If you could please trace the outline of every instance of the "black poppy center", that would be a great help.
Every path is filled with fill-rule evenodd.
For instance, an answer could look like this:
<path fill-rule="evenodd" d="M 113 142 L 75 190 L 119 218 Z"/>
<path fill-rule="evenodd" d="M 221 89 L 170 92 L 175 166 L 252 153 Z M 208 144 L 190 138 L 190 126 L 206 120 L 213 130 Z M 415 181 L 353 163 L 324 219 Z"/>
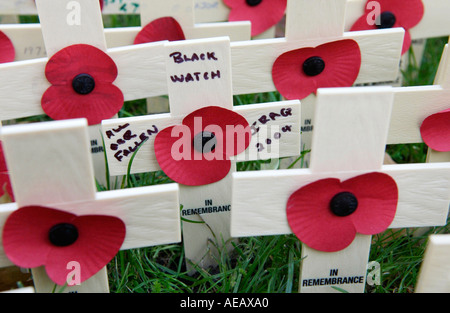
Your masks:
<path fill-rule="evenodd" d="M 380 23 L 375 26 L 379 29 L 391 28 L 395 25 L 396 21 L 396 17 L 395 16 L 392 12 L 388 11 L 384 11 L 386 12 L 382 12 L 380 16 Z"/>
<path fill-rule="evenodd" d="M 330 208 L 333 213 L 338 216 L 347 216 L 351 214 L 356 210 L 358 206 L 358 202 L 357 199 L 354 194 L 353 194 L 349 192 L 342 192 L 335 195 L 330 202 Z"/>
<path fill-rule="evenodd" d="M 72 86 L 75 92 L 79 93 L 77 94 L 85 95 L 90 93 L 94 90 L 95 86 L 95 81 L 94 79 L 91 75 L 87 74 L 79 74 L 74 78 L 72 82 Z"/>
<path fill-rule="evenodd" d="M 199 152 L 204 153 L 208 153 L 214 150 L 217 143 L 217 140 L 213 132 L 203 131 L 195 136 L 193 141 L 194 149 Z"/>
<path fill-rule="evenodd" d="M 303 71 L 306 75 L 310 76 L 314 76 L 318 75 L 324 71 L 325 67 L 325 63 L 324 61 L 321 57 L 315 56 L 307 59 L 303 64 Z"/>
<path fill-rule="evenodd" d="M 255 6 L 259 5 L 262 1 L 263 0 L 246 0 L 246 3 L 250 6 Z"/>
<path fill-rule="evenodd" d="M 78 238 L 78 232 L 77 227 L 73 225 L 68 223 L 61 223 L 53 226 L 49 231 L 48 235 L 51 243 L 56 246 L 63 247 L 68 246 L 74 243 Z"/>

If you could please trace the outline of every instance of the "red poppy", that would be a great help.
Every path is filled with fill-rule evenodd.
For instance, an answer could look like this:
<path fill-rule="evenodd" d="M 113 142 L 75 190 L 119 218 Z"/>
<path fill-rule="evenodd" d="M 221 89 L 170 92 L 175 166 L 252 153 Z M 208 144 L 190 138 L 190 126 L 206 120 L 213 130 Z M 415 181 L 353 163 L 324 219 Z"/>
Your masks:
<path fill-rule="evenodd" d="M 87 118 L 89 125 L 99 124 L 102 120 L 111 118 L 122 108 L 124 101 L 124 97 L 120 89 L 113 84 L 118 74 L 117 68 L 113 60 L 105 53 L 99 49 L 89 45 L 79 44 L 67 47 L 56 53 L 48 62 L 46 66 L 45 73 L 48 81 L 53 85 L 47 89 L 42 98 L 41 104 L 44 111 L 47 115 L 56 120 L 78 118 Z"/>
<path fill-rule="evenodd" d="M 15 50 L 11 40 L 10 39 L 4 32 L 0 31 L 0 63 L 4 63 L 11 62 L 15 60 Z"/>
<path fill-rule="evenodd" d="M 162 170 L 166 173 L 168 177 L 181 184 L 193 186 L 205 185 L 216 182 L 222 179 L 229 173 L 231 165 L 229 158 L 246 150 L 250 143 L 251 135 L 249 124 L 245 118 L 234 112 L 220 107 L 210 106 L 195 111 L 185 117 L 180 125 L 172 126 L 164 129 L 156 135 L 154 146 L 156 158 Z"/>
<path fill-rule="evenodd" d="M 134 41 L 134 44 L 139 44 L 153 42 L 162 41 L 166 40 L 171 41 L 185 40 L 185 36 L 183 31 L 180 25 L 174 18 L 170 17 L 162 17 L 151 22 L 144 27 L 142 29 L 137 35 Z"/>
<path fill-rule="evenodd" d="M 223 0 L 224 3 L 231 9 L 228 18 L 229 21 L 251 21 L 251 35 L 254 36 L 258 35 L 269 29 L 279 23 L 283 17 L 285 13 L 287 5 L 287 0 Z"/>
<path fill-rule="evenodd" d="M 122 220 L 111 216 L 91 215 L 79 216 L 63 211 L 40 206 L 26 206 L 15 211 L 8 217 L 3 230 L 3 244 L 6 255 L 16 265 L 25 268 L 33 268 L 41 266 L 45 266 L 49 278 L 58 285 L 63 285 L 72 277 L 68 277 L 72 271 L 69 262 L 79 262 L 79 271 L 80 284 L 94 275 L 108 263 L 117 253 L 121 247 L 125 238 L 126 228 Z"/>
<path fill-rule="evenodd" d="M 287 216 L 289 225 L 296 236 L 304 243 L 314 249 L 326 252 L 333 252 L 342 250 L 352 243 L 357 233 L 371 235 L 385 231 L 393 221 L 396 211 L 398 199 L 398 190 L 395 181 L 388 175 L 381 173 L 369 173 L 355 177 L 343 182 L 335 178 L 322 179 L 307 185 L 299 189 L 290 196 L 287 205 Z"/>
<path fill-rule="evenodd" d="M 423 140 L 428 146 L 434 150 L 443 152 L 450 151 L 450 109 L 442 111 L 428 117 L 424 120 L 420 128 L 421 135 Z"/>
<path fill-rule="evenodd" d="M 318 88 L 337 87 L 348 87 L 352 86 L 359 74 L 361 63 L 361 53 L 358 44 L 353 40 L 347 39 L 323 44 L 314 48 L 308 47 L 290 51 L 283 54 L 277 58 L 272 67 L 272 76 L 276 89 L 287 99 L 291 100 L 298 99 L 302 99 L 315 92 Z"/>
<path fill-rule="evenodd" d="M 407 1 L 401 0 L 378 0 L 376 1 L 380 8 L 379 15 L 376 14 L 374 7 L 370 5 L 371 0 L 368 0 L 365 7 L 365 12 L 353 25 L 350 30 L 352 31 L 387 28 L 402 27 L 405 29 L 405 34 L 402 51 L 402 55 L 407 51 L 411 45 L 411 37 L 408 30 L 417 25 L 421 20 L 424 14 L 424 6 L 421 0 L 411 0 Z"/>
<path fill-rule="evenodd" d="M 9 175 L 6 162 L 3 151 L 2 143 L 0 141 L 0 197 L 5 196 L 5 192 L 10 198 L 13 203 L 15 201 Z"/>

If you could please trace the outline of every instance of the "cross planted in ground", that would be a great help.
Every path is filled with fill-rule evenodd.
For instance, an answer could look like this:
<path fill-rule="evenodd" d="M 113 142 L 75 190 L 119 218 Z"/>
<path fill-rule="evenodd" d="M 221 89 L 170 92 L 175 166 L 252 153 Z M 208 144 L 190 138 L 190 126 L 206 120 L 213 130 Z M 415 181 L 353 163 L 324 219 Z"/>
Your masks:
<path fill-rule="evenodd" d="M 0 96 L 3 100 L 0 106 L 0 117 L 2 121 L 45 114 L 41 106 L 41 98 L 50 85 L 45 75 L 45 68 L 49 58 L 62 49 L 77 44 L 84 44 L 93 46 L 107 53 L 114 61 L 118 69 L 118 76 L 114 83 L 122 92 L 125 101 L 143 99 L 148 97 L 167 94 L 167 85 L 165 81 L 165 66 L 163 58 L 163 43 L 153 43 L 109 49 L 107 48 L 100 9 L 98 1 L 84 0 L 75 1 L 65 0 L 55 2 L 47 0 L 36 0 L 47 57 L 43 58 L 0 64 Z M 103 182 L 105 178 L 105 167 L 99 126 L 93 125 L 90 129 L 92 135 L 93 149 L 93 156 L 96 166 L 96 177 Z"/>
<path fill-rule="evenodd" d="M 231 232 L 232 237 L 291 234 L 292 230 L 287 217 L 286 207 L 289 198 L 296 190 L 324 178 L 337 178 L 342 182 L 363 174 L 375 172 L 389 175 L 396 183 L 398 190 L 398 199 L 395 216 L 388 228 L 420 227 L 446 225 L 449 205 L 450 171 L 449 163 L 421 164 L 383 165 L 386 142 L 388 135 L 394 96 L 393 88 L 389 87 L 342 88 L 320 89 L 317 94 L 315 131 L 313 135 L 311 159 L 311 168 L 305 169 L 233 173 Z M 300 292 L 334 292 L 333 287 L 338 287 L 350 292 L 364 292 L 367 266 L 372 236 L 357 234 L 351 244 L 342 250 L 334 252 L 317 251 L 302 243 L 302 258 L 300 284 Z"/>
<path fill-rule="evenodd" d="M 260 40 L 248 42 L 232 42 L 233 90 L 235 95 L 277 91 L 272 78 L 272 67 L 276 59 L 285 52 L 307 47 L 316 47 L 324 43 L 347 39 L 352 39 L 358 43 L 361 53 L 361 68 L 354 84 L 365 83 L 372 83 L 393 80 L 398 76 L 404 32 L 402 28 L 352 32 L 344 32 L 346 0 L 329 1 L 325 0 L 312 1 L 306 0 L 289 0 L 286 12 L 286 31 L 285 38 L 279 38 Z M 302 137 L 304 149 L 310 149 L 311 143 L 311 136 L 314 125 L 313 116 L 314 111 L 315 95 L 312 94 L 302 100 Z M 325 66 L 333 66 L 333 63 Z"/>
<path fill-rule="evenodd" d="M 130 168 L 130 174 L 157 171 L 161 169 L 156 159 L 154 147 L 155 136 L 167 127 L 180 124 L 185 116 L 201 108 L 216 106 L 234 111 L 244 117 L 251 127 L 253 135 L 248 149 L 233 159 L 230 172 L 222 179 L 216 182 L 200 186 L 189 186 L 180 184 L 180 201 L 183 208 L 181 212 L 183 220 L 183 237 L 188 267 L 192 267 L 192 263 L 204 268 L 217 264 L 217 249 L 231 249 L 229 230 L 230 226 L 229 222 L 231 194 L 231 174 L 236 168 L 236 161 L 258 160 L 295 155 L 300 152 L 300 104 L 298 100 L 253 105 L 233 106 L 230 55 L 230 42 L 228 38 L 211 38 L 166 43 L 165 55 L 167 66 L 167 77 L 169 94 L 170 113 L 102 121 L 102 127 L 109 168 L 111 175 L 125 175 Z M 222 209 L 214 213 L 214 207 Z"/>
<path fill-rule="evenodd" d="M 42 206 L 69 212 L 79 216 L 92 215 L 103 215 L 117 217 L 125 223 L 126 233 L 121 250 L 180 242 L 181 238 L 179 207 L 178 184 L 169 184 L 111 191 L 96 192 L 87 123 L 85 119 L 68 120 L 6 126 L 2 130 L 2 140 L 15 196 L 16 202 L 2 205 L 0 209 L 0 226 L 2 230 L 10 215 L 21 208 L 28 206 Z M 65 292 L 109 292 L 106 266 L 98 273 L 79 285 L 71 285 L 69 280 Z M 49 279 L 43 267 L 32 268 L 32 275 L 36 291 L 47 293 L 53 290 L 55 283 Z M 2 238 L 0 248 L 0 266 L 8 266 L 12 263 L 5 254 Z"/>

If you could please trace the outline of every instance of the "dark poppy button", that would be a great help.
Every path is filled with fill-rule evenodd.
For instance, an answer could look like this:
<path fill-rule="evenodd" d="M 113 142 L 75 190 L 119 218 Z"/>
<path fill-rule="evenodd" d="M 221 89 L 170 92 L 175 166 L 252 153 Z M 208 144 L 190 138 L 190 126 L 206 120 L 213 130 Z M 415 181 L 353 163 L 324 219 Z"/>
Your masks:
<path fill-rule="evenodd" d="M 318 75 L 324 71 L 325 67 L 325 63 L 324 61 L 321 57 L 315 56 L 307 59 L 303 64 L 303 71 L 306 75 L 310 76 L 314 76 Z"/>
<path fill-rule="evenodd" d="M 330 202 L 330 208 L 333 213 L 338 216 L 347 216 L 351 214 L 356 210 L 358 206 L 358 202 L 357 199 L 354 194 L 353 194 L 349 192 L 342 192 L 335 195 Z"/>
<path fill-rule="evenodd" d="M 208 153 L 214 150 L 217 143 L 217 140 L 213 132 L 203 131 L 195 136 L 193 141 L 194 149 L 199 152 L 204 153 Z"/>
<path fill-rule="evenodd" d="M 59 247 L 63 247 L 68 246 L 74 243 L 78 238 L 78 229 L 74 225 L 67 223 L 61 223 L 54 226 L 50 229 L 48 234 L 50 242 L 54 245 Z"/>
<path fill-rule="evenodd" d="M 259 5 L 262 1 L 263 0 L 246 0 L 246 3 L 250 6 L 255 6 Z"/>
<path fill-rule="evenodd" d="M 79 74 L 74 78 L 72 82 L 72 86 L 75 92 L 79 93 L 77 94 L 85 95 L 90 93 L 94 90 L 95 86 L 95 81 L 94 79 L 91 75 L 87 74 Z"/>
<path fill-rule="evenodd" d="M 386 11 L 384 12 L 382 12 L 380 16 L 380 23 L 375 26 L 379 29 L 391 28 L 395 25 L 396 21 L 396 17 L 395 16 L 392 12 Z"/>

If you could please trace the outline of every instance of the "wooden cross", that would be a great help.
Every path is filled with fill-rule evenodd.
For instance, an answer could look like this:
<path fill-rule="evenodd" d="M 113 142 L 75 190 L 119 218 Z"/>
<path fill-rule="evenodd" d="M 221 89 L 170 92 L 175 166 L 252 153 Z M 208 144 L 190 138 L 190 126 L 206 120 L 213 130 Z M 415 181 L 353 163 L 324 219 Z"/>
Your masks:
<path fill-rule="evenodd" d="M 145 26 L 149 23 L 158 18 L 170 16 L 175 18 L 179 23 L 183 30 L 187 39 L 228 36 L 233 41 L 250 40 L 250 22 L 205 23 L 196 24 L 194 20 L 194 13 L 193 0 L 179 0 L 163 1 L 145 0 L 139 7 L 142 26 Z M 46 50 L 41 28 L 41 24 L 18 24 L 16 25 L 0 25 L 0 30 L 8 36 L 14 45 L 16 53 L 15 61 L 46 57 Z M 113 48 L 133 45 L 135 38 L 142 29 L 142 27 L 117 27 L 104 29 L 104 34 L 107 48 Z M 109 7 L 119 2 L 107 2 L 104 11 L 110 12 Z M 130 6 L 127 3 L 123 3 L 123 7 Z"/>
<path fill-rule="evenodd" d="M 217 251 L 215 243 L 220 251 L 225 248 L 231 249 L 229 227 L 231 174 L 235 169 L 235 161 L 256 160 L 295 155 L 300 152 L 300 102 L 296 100 L 233 107 L 230 56 L 230 42 L 228 38 L 216 38 L 180 41 L 167 43 L 165 55 L 166 59 L 169 90 L 170 113 L 102 121 L 102 126 L 109 168 L 111 175 L 122 175 L 127 173 L 130 165 L 130 173 L 142 173 L 161 170 L 155 155 L 154 146 L 155 136 L 168 126 L 181 124 L 182 119 L 197 109 L 214 106 L 232 110 L 245 118 L 251 127 L 253 135 L 248 149 L 234 158 L 230 171 L 226 177 L 216 182 L 200 186 L 189 186 L 180 184 L 180 200 L 183 207 L 181 213 L 183 220 L 183 235 L 188 268 L 192 268 L 191 262 L 203 268 L 216 264 Z M 133 164 L 129 163 L 134 154 Z"/>
<path fill-rule="evenodd" d="M 422 264 L 420 270 L 415 291 L 417 293 L 446 293 L 450 292 L 450 234 L 436 234 L 429 236 Z"/>
<path fill-rule="evenodd" d="M 16 199 L 16 203 L 3 204 L 0 209 L 0 225 L 2 229 L 9 216 L 18 209 L 28 206 L 43 206 L 65 211 L 81 216 L 94 214 L 113 216 L 122 220 L 126 226 L 126 235 L 121 250 L 180 242 L 181 238 L 178 195 L 179 189 L 177 184 L 168 184 L 161 186 L 152 186 L 112 191 L 96 192 L 90 148 L 90 140 L 85 119 L 70 120 L 6 126 L 2 130 L 2 139 Z M 108 292 L 108 284 L 106 267 L 80 285 L 68 286 L 66 292 Z M 51 292 L 55 284 L 47 277 L 43 267 L 32 269 L 36 292 Z M 11 264 L 3 249 L 3 240 L 0 249 L 0 266 L 6 266 Z"/>
<path fill-rule="evenodd" d="M 412 40 L 429 38 L 442 37 L 450 35 L 450 24 L 448 18 L 450 11 L 450 3 L 445 0 L 422 0 L 424 8 L 424 14 L 419 24 L 410 29 L 410 33 Z M 345 15 L 345 30 L 349 31 L 354 22 L 364 13 L 367 0 L 347 0 L 347 3 Z"/>
<path fill-rule="evenodd" d="M 288 0 L 286 15 L 286 37 L 248 42 L 232 42 L 233 86 L 234 95 L 276 91 L 272 76 L 272 67 L 276 59 L 285 52 L 306 47 L 315 47 L 325 43 L 345 39 L 353 39 L 358 43 L 361 53 L 361 67 L 355 84 L 380 82 L 394 80 L 398 75 L 404 32 L 401 28 L 371 31 L 351 32 L 344 32 L 346 0 L 329 1 L 325 0 L 312 1 L 304 0 Z M 312 94 L 302 100 L 302 139 L 305 150 L 309 150 L 311 145 L 311 136 L 314 125 L 313 119 L 315 95 Z"/>
<path fill-rule="evenodd" d="M 422 143 L 423 139 L 420 131 L 420 127 L 424 120 L 431 115 L 449 108 L 448 99 L 450 95 L 450 62 L 448 62 L 449 48 L 447 43 L 444 49 L 436 76 L 434 84 L 429 86 L 423 86 L 403 87 L 393 88 L 394 94 L 394 101 L 389 133 L 387 144 L 412 143 Z M 429 148 L 427 159 L 428 162 L 446 162 L 450 161 L 450 154 L 447 152 L 439 152 Z"/>
<path fill-rule="evenodd" d="M 45 75 L 45 68 L 48 61 L 55 53 L 66 47 L 81 43 L 93 46 L 105 52 L 112 58 L 118 69 L 118 76 L 114 83 L 122 92 L 125 101 L 140 99 L 167 94 L 167 85 L 165 81 L 165 66 L 163 58 L 163 43 L 154 43 L 107 49 L 99 5 L 97 1 L 89 0 L 78 0 L 76 5 L 69 0 L 64 0 L 56 2 L 47 0 L 36 0 L 40 15 L 41 35 L 45 42 L 45 49 L 48 57 L 30 60 L 8 63 L 0 65 L 0 81 L 2 85 L 0 89 L 0 97 L 4 100 L 0 106 L 0 117 L 1 121 L 44 114 L 41 104 L 41 98 L 50 85 Z M 96 178 L 101 182 L 105 181 L 105 167 L 102 143 L 98 126 L 91 126 L 90 130 L 92 134 L 92 149 L 96 172 Z"/>
<path fill-rule="evenodd" d="M 231 236 L 236 237 L 287 234 L 293 233 L 286 212 L 287 200 L 296 190 L 319 180 L 327 178 L 338 178 L 341 182 L 369 173 L 384 173 L 394 179 L 398 189 L 398 200 L 395 217 L 388 228 L 420 227 L 446 225 L 449 205 L 450 163 L 393 165 L 382 166 L 394 95 L 391 87 L 361 87 L 354 88 L 318 89 L 316 111 L 316 127 L 313 137 L 310 169 L 303 169 L 233 173 Z M 364 292 L 365 276 L 371 241 L 371 235 L 356 234 L 355 238 L 351 244 L 342 250 L 334 252 L 322 252 L 302 244 L 302 257 L 300 285 L 300 292 L 334 292 L 333 286 L 352 292 Z"/>
<path fill-rule="evenodd" d="M 426 39 L 431 38 L 450 36 L 450 24 L 448 19 L 448 15 L 450 12 L 450 2 L 443 0 L 422 0 L 424 11 L 423 17 L 417 25 L 407 30 L 411 37 L 412 42 L 411 47 L 415 58 L 416 63 L 420 66 L 425 48 Z M 367 9 L 375 13 L 377 9 L 376 2 L 370 2 L 366 0 L 348 0 L 347 2 L 345 22 L 345 31 L 350 31 L 353 25 L 364 13 L 367 5 Z M 405 53 L 402 57 L 401 68 L 405 70 L 408 65 L 410 60 L 409 53 Z M 399 76 L 395 81 L 391 82 L 391 85 L 398 86 L 402 86 L 402 76 L 400 72 Z"/>

